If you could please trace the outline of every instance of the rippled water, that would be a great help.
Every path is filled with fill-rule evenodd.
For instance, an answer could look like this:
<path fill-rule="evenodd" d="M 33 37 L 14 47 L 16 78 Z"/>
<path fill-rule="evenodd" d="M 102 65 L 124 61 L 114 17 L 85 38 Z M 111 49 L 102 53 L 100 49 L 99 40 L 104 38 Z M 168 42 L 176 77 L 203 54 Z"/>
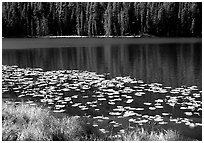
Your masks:
<path fill-rule="evenodd" d="M 61 39 L 58 47 L 56 43 L 47 47 L 41 47 L 42 42 L 35 39 L 31 47 L 31 43 L 24 41 L 23 48 L 18 44 L 10 44 L 8 48 L 4 46 L 7 41 L 3 41 L 2 61 L 3 65 L 16 65 L 23 68 L 17 72 L 24 81 L 13 86 L 7 86 L 7 81 L 16 79 L 15 75 L 16 67 L 10 68 L 3 67 L 3 98 L 8 97 L 8 88 L 12 88 L 10 94 L 15 97 L 31 100 L 36 98 L 36 94 L 43 95 L 43 92 L 47 93 L 48 91 L 43 89 L 45 85 L 52 92 L 50 100 L 46 101 L 42 95 L 36 99 L 42 102 L 46 102 L 55 112 L 67 112 L 72 115 L 89 116 L 93 118 L 94 125 L 99 128 L 104 128 L 115 131 L 119 131 L 125 127 L 131 127 L 137 125 L 142 125 L 151 124 L 152 121 L 157 122 L 156 128 L 162 127 L 165 128 L 171 127 L 180 128 L 187 135 L 193 136 L 196 138 L 201 138 L 201 129 L 202 107 L 201 99 L 202 75 L 202 55 L 201 42 L 197 42 L 163 43 L 145 43 L 125 42 L 121 43 L 119 38 L 117 45 L 117 41 L 104 43 L 87 44 L 80 45 L 74 47 L 61 45 Z M 66 72 L 62 70 L 75 69 L 83 71 L 76 71 L 75 76 L 71 71 L 70 81 L 64 80 L 59 82 L 60 78 L 67 78 Z M 89 89 L 94 77 L 103 79 L 96 81 L 107 86 L 101 88 L 101 85 L 93 85 L 94 89 Z M 39 73 L 31 69 L 24 69 L 27 67 L 39 67 L 48 72 Z M 32 72 L 39 75 L 35 77 L 26 77 L 23 71 Z M 26 82 L 31 82 L 34 87 L 24 88 L 27 84 Z M 52 80 L 48 82 L 39 79 L 48 78 Z M 57 80 L 54 78 L 61 73 L 63 75 Z M 33 79 L 42 83 L 32 83 Z M 106 82 L 114 84 L 109 87 Z M 101 76 L 105 73 L 110 73 L 110 75 Z M 12 76 L 6 76 L 12 71 Z M 76 76 L 82 76 L 81 81 Z M 83 72 L 86 70 L 94 73 Z M 19 43 L 14 39 L 13 43 Z"/>

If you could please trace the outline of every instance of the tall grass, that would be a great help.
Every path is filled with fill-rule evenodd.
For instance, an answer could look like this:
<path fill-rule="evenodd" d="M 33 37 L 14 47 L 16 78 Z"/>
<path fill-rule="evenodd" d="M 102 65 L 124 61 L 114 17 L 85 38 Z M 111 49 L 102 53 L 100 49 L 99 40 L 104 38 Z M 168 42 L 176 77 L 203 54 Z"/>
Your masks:
<path fill-rule="evenodd" d="M 118 135 L 118 138 L 117 136 L 116 140 L 129 141 L 179 141 L 186 140 L 188 139 L 183 138 L 178 132 L 170 129 L 168 130 L 152 131 L 148 131 L 143 128 L 135 128 L 135 129 L 131 131 L 125 130 L 127 131 L 123 134 Z"/>
<path fill-rule="evenodd" d="M 27 140 L 39 141 L 66 140 L 88 140 L 92 138 L 90 137 L 96 136 L 93 138 L 97 138 L 96 133 L 91 126 L 86 125 L 85 120 L 78 117 L 70 117 L 66 116 L 62 118 L 58 118 L 52 115 L 48 109 L 43 109 L 39 107 L 35 107 L 24 104 L 19 105 L 17 106 L 13 105 L 9 105 L 5 103 L 3 103 L 2 108 L 3 106 L 2 115 L 2 134 L 3 140 L 12 140 L 12 141 L 16 140 L 20 141 Z"/>
<path fill-rule="evenodd" d="M 134 130 L 126 130 L 125 133 L 121 134 L 107 136 L 107 135 L 100 133 L 98 129 L 92 127 L 92 125 L 86 123 L 89 119 L 81 117 L 76 117 L 74 116 L 70 117 L 66 115 L 62 117 L 54 115 L 49 109 L 41 107 L 36 106 L 32 106 L 25 104 L 21 104 L 17 105 L 13 104 L 2 103 L 2 140 L 7 141 L 24 141 L 28 140 L 37 141 L 70 141 L 75 140 L 73 141 L 81 140 L 85 141 L 89 140 L 91 141 L 102 140 L 133 141 L 173 141 L 190 140 L 183 137 L 176 131 L 172 130 L 159 130 L 161 131 L 148 130 L 137 126 Z"/>

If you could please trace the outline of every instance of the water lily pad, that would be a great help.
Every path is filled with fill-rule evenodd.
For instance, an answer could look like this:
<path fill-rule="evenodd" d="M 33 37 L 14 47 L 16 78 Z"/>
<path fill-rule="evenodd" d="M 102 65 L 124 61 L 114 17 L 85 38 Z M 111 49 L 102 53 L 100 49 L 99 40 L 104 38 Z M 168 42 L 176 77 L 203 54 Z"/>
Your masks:
<path fill-rule="evenodd" d="M 145 102 L 144 104 L 143 102 L 143 104 L 148 106 L 152 104 L 152 103 Z"/>
<path fill-rule="evenodd" d="M 160 105 L 154 107 L 160 109 L 164 107 L 162 106 L 158 106 Z"/>
<path fill-rule="evenodd" d="M 115 103 L 113 102 L 108 102 L 109 105 L 115 105 Z"/>
<path fill-rule="evenodd" d="M 191 112 L 184 112 L 184 114 L 188 116 L 192 116 L 194 114 Z"/>
<path fill-rule="evenodd" d="M 98 98 L 99 101 L 105 101 L 107 99 L 105 98 Z"/>
<path fill-rule="evenodd" d="M 110 112 L 109 115 L 116 116 L 118 116 L 122 114 L 121 112 Z"/>
<path fill-rule="evenodd" d="M 123 115 L 123 117 L 127 117 L 136 115 L 137 114 L 132 111 L 126 111 Z"/>
<path fill-rule="evenodd" d="M 161 125 L 168 124 L 168 122 L 163 122 L 165 121 L 157 123 Z"/>
<path fill-rule="evenodd" d="M 133 101 L 133 99 L 129 99 L 125 102 L 128 103 L 132 103 Z"/>
<path fill-rule="evenodd" d="M 96 124 L 91 125 L 94 127 L 98 127 L 98 125 Z"/>
<path fill-rule="evenodd" d="M 135 95 L 139 97 L 140 97 L 144 94 L 141 92 L 136 92 Z"/>
<path fill-rule="evenodd" d="M 169 113 L 162 113 L 163 116 L 167 116 L 171 114 Z"/>
<path fill-rule="evenodd" d="M 17 97 L 22 97 L 26 96 L 22 94 Z"/>
<path fill-rule="evenodd" d="M 155 110 L 157 108 L 153 107 L 149 107 L 149 110 Z"/>
<path fill-rule="evenodd" d="M 72 96 L 70 97 L 72 98 L 78 98 L 78 95 L 74 95 Z"/>
<path fill-rule="evenodd" d="M 188 107 L 183 107 L 183 106 L 179 108 L 182 110 L 186 110 L 187 108 Z"/>
<path fill-rule="evenodd" d="M 139 111 L 143 111 L 145 109 L 143 108 L 136 108 L 135 110 Z"/>
<path fill-rule="evenodd" d="M 65 112 L 65 110 L 55 110 L 52 112 L 59 113 Z"/>
<path fill-rule="evenodd" d="M 159 103 L 163 102 L 163 99 L 158 99 L 154 101 L 157 102 L 161 102 Z"/>
<path fill-rule="evenodd" d="M 55 105 L 56 108 L 61 108 L 65 107 L 65 105 Z"/>
<path fill-rule="evenodd" d="M 114 124 L 113 127 L 116 127 L 114 128 L 121 126 L 123 124 Z"/>

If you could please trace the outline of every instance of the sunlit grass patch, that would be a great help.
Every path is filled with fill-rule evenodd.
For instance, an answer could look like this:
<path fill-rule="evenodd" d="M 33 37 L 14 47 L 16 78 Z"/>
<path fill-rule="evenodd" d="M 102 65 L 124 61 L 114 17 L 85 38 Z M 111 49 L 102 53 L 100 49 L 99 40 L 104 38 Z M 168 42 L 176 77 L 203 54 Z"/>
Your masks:
<path fill-rule="evenodd" d="M 139 128 L 135 128 L 135 129 L 130 131 L 126 130 L 125 133 L 123 133 L 119 134 L 112 138 L 112 140 L 125 141 L 181 141 L 190 140 L 192 139 L 186 138 L 184 138 L 178 131 L 170 129 L 166 130 L 162 130 L 154 131 L 155 130 L 148 131 L 147 129 L 140 127 Z"/>
<path fill-rule="evenodd" d="M 50 112 L 48 109 L 44 109 L 40 107 L 35 107 L 24 104 L 16 105 L 9 105 L 5 103 L 3 103 L 2 108 L 3 106 L 2 115 L 2 134 L 3 140 L 16 140 L 20 141 L 25 140 L 34 140 L 32 141 L 43 140 L 49 141 L 56 140 L 88 140 L 91 138 L 96 138 L 98 137 L 93 137 L 95 132 L 91 127 L 91 126 L 85 124 L 86 120 L 78 117 L 70 117 L 66 116 L 62 118 L 57 118 L 50 114 Z"/>

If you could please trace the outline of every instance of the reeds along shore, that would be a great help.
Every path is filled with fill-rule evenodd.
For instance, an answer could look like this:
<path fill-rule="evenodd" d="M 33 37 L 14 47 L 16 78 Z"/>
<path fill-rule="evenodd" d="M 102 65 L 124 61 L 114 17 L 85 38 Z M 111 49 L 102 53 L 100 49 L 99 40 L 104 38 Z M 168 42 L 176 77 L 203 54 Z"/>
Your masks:
<path fill-rule="evenodd" d="M 59 140 L 63 141 L 67 140 L 72 141 L 76 140 L 87 141 L 102 140 L 100 141 L 108 140 L 137 141 L 164 141 L 171 140 L 175 141 L 182 140 L 190 140 L 183 137 L 176 131 L 172 130 L 154 131 L 148 131 L 143 128 L 136 128 L 130 131 L 128 129 L 123 133 L 118 134 L 113 136 L 114 135 L 106 135 L 101 133 L 97 128 L 93 128 L 90 124 L 86 124 L 89 119 L 80 117 L 72 116 L 70 117 L 66 115 L 60 117 L 58 116 L 48 109 L 43 107 L 37 106 L 33 106 L 23 103 L 16 105 L 13 103 L 7 104 L 9 103 L 2 103 L 2 141 L 23 141 L 27 140 L 38 141 L 55 141 Z"/>

